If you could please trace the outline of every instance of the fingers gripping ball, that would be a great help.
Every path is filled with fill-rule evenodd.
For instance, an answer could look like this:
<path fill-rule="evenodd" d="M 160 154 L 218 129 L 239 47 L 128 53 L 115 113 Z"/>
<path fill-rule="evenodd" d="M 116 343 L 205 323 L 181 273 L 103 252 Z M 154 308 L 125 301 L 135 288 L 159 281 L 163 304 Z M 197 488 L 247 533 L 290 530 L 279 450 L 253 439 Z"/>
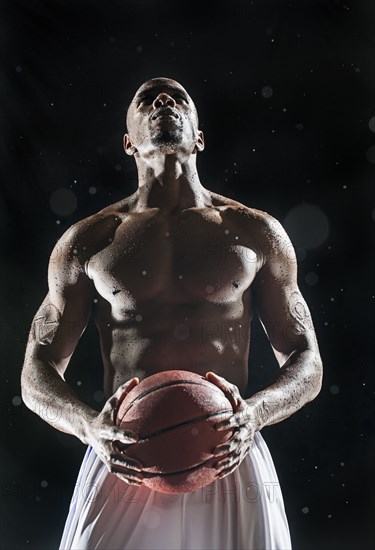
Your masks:
<path fill-rule="evenodd" d="M 232 434 L 232 429 L 218 430 L 214 429 L 215 424 L 230 417 L 233 413 L 232 405 L 221 390 L 202 376 L 188 371 L 171 370 L 159 372 L 144 379 L 119 401 L 115 418 L 117 426 L 126 431 L 132 431 L 140 436 L 138 442 L 132 445 L 118 444 L 118 448 L 126 451 L 127 456 L 140 461 L 144 466 L 142 473 L 144 477 L 144 484 L 154 490 L 165 493 L 189 493 L 215 481 L 217 472 L 213 465 L 216 459 L 212 453 L 216 446 L 228 440 Z"/>

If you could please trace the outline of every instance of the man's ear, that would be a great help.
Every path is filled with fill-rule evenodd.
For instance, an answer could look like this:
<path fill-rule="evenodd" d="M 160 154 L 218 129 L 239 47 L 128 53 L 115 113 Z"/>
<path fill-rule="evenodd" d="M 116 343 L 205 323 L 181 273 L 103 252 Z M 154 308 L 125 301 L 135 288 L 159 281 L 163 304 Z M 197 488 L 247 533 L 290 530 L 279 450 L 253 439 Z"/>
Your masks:
<path fill-rule="evenodd" d="M 125 134 L 123 140 L 123 146 L 126 153 L 127 154 L 131 156 L 132 156 L 138 151 L 132 143 L 128 134 Z"/>
<path fill-rule="evenodd" d="M 198 131 L 198 135 L 196 141 L 196 146 L 195 148 L 196 152 L 201 152 L 203 151 L 205 146 L 204 135 L 202 131 Z"/>

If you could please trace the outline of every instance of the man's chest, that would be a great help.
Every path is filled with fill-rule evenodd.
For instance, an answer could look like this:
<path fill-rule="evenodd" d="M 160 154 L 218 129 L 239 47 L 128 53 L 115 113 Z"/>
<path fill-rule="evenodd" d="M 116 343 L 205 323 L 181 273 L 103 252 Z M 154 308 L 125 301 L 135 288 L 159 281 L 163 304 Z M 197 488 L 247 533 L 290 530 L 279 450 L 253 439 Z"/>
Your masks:
<path fill-rule="evenodd" d="M 256 240 L 242 230 L 232 221 L 227 221 L 215 212 L 203 215 L 195 210 L 176 217 L 147 216 L 129 217 L 118 227 L 114 235 L 108 237 L 108 242 L 90 259 L 88 271 L 99 293 L 111 303 L 119 301 L 125 305 L 131 305 L 163 295 L 167 300 L 179 302 L 208 301 L 226 303 L 237 299 L 252 282 L 260 266 L 260 262 L 256 247 Z M 255 246 L 249 245 L 252 240 Z"/>

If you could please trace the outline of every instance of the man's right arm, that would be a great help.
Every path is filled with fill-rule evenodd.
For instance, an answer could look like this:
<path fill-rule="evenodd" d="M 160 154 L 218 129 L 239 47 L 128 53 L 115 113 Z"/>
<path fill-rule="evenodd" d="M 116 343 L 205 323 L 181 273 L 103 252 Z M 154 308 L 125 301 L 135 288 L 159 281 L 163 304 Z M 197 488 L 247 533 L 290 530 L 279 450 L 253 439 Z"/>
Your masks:
<path fill-rule="evenodd" d="M 117 403 L 117 399 L 125 390 L 129 391 L 138 382 L 134 378 L 121 386 L 107 402 L 100 413 L 81 401 L 64 379 L 64 374 L 78 342 L 86 327 L 90 314 L 94 291 L 92 283 L 85 273 L 84 267 L 88 251 L 85 234 L 80 225 L 76 224 L 63 235 L 56 245 L 51 255 L 48 271 L 48 292 L 33 320 L 25 355 L 21 378 L 22 398 L 26 405 L 43 419 L 57 429 L 78 437 L 83 443 L 92 445 L 100 458 L 114 474 L 126 473 L 123 469 L 127 463 L 126 456 L 120 456 L 113 445 L 115 441 L 121 441 L 127 444 L 134 443 L 134 439 L 121 431 L 113 424 L 113 411 Z"/>

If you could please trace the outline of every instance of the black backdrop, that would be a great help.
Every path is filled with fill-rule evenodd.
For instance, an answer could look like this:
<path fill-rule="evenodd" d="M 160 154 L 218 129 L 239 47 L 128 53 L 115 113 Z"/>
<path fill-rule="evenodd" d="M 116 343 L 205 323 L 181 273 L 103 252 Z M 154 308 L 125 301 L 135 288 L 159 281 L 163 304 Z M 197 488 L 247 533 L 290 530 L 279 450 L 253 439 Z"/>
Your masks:
<path fill-rule="evenodd" d="M 371 334 L 374 266 L 371 256 L 374 220 L 375 108 L 374 101 L 375 5 L 369 1 L 313 0 L 266 0 L 188 3 L 166 1 L 74 0 L 11 0 L 1 3 L 1 192 L 0 197 L 1 313 L 2 463 L 0 545 L 5 548 L 53 549 L 58 544 L 84 448 L 83 444 L 43 423 L 21 403 L 19 378 L 28 331 L 33 315 L 46 293 L 46 267 L 53 245 L 68 226 L 137 189 L 134 161 L 122 153 L 125 107 L 137 87 L 149 77 L 166 76 L 180 80 L 196 101 L 208 147 L 198 160 L 203 186 L 273 214 L 284 224 L 298 252 L 300 287 L 311 309 L 325 367 L 323 389 L 316 400 L 285 421 L 263 430 L 279 475 L 295 549 L 366 549 L 374 546 L 374 388 Z M 90 324 L 71 362 L 67 378 L 84 401 L 99 409 L 103 403 L 100 356 L 95 328 Z M 249 394 L 266 385 L 278 368 L 266 338 L 255 321 L 250 362 Z"/>

